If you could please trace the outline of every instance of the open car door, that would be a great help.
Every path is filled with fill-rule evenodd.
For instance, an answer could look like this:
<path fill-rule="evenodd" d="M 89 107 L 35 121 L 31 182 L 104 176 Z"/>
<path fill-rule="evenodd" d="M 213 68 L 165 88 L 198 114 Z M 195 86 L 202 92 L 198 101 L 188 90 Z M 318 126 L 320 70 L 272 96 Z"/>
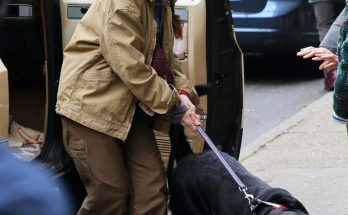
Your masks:
<path fill-rule="evenodd" d="M 176 4 L 176 12 L 184 22 L 184 38 L 180 41 L 176 40 L 174 46 L 174 52 L 178 57 L 187 76 L 195 85 L 209 85 L 208 95 L 201 97 L 200 108 L 207 116 L 207 120 L 204 124 L 208 133 L 216 145 L 221 145 L 223 150 L 238 159 L 240 151 L 242 132 L 243 89 L 244 84 L 243 73 L 243 56 L 236 40 L 235 33 L 233 28 L 232 13 L 229 0 L 196 0 L 192 1 L 184 0 L 178 0 Z M 204 145 L 191 143 L 194 152 L 205 149 Z"/>
<path fill-rule="evenodd" d="M 214 83 L 216 87 L 208 97 L 208 109 L 207 130 L 215 144 L 222 145 L 222 150 L 238 159 L 240 151 L 242 134 L 243 89 L 244 84 L 243 65 L 243 56 L 241 50 L 238 45 L 233 27 L 232 12 L 229 0 L 206 0 L 207 19 L 206 23 L 207 29 L 206 31 L 207 39 L 206 45 L 207 49 L 207 71 L 208 83 Z"/>

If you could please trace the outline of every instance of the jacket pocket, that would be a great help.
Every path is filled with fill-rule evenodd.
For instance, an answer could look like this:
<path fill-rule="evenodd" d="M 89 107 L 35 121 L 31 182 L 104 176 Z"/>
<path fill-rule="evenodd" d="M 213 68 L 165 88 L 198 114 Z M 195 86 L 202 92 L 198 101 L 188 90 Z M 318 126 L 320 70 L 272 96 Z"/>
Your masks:
<path fill-rule="evenodd" d="M 113 72 L 111 68 L 106 68 L 108 69 L 98 70 L 88 70 L 81 76 L 81 80 L 84 81 L 92 82 L 95 81 L 95 82 L 102 81 L 106 81 L 106 82 L 114 80 L 117 78 L 116 74 Z"/>
<path fill-rule="evenodd" d="M 98 70 L 88 70 L 83 73 L 76 82 L 74 91 L 71 97 L 71 105 L 95 119 L 101 120 L 118 124 L 122 124 L 129 120 L 129 112 L 133 110 L 130 108 L 134 102 L 134 97 L 130 91 L 116 74 L 109 67 L 108 69 Z"/>

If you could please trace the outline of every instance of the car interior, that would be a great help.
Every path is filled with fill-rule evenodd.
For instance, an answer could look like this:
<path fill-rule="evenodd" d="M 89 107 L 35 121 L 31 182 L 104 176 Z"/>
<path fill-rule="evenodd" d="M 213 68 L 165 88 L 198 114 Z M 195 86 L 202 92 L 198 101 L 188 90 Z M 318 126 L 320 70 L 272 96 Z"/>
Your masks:
<path fill-rule="evenodd" d="M 29 128 L 40 133 L 42 138 L 45 129 L 46 99 L 45 60 L 44 41 L 42 32 L 41 13 L 39 10 L 39 1 L 24 1 L 20 4 L 8 1 L 8 3 L 5 17 L 1 18 L 0 24 L 2 32 L 7 32 L 0 35 L 1 45 L 0 54 L 2 62 L 6 67 L 8 72 L 9 116 L 7 116 L 8 120 L 11 125 L 20 125 L 22 129 Z M 22 143 L 18 143 L 16 138 L 12 136 L 15 140 L 10 142 L 15 145 L 26 145 L 26 141 L 22 141 Z M 32 157 L 24 153 L 22 159 L 31 159 Z M 20 150 L 14 150 L 18 156 L 22 156 Z M 9 129 L 17 130 L 18 126 L 14 126 Z M 30 129 L 28 135 L 33 135 Z M 42 139 L 39 143 L 42 144 Z M 4 93 L 8 91 L 1 91 Z M 40 151 L 35 154 L 38 155 Z M 30 150 L 34 150 L 32 147 Z"/>

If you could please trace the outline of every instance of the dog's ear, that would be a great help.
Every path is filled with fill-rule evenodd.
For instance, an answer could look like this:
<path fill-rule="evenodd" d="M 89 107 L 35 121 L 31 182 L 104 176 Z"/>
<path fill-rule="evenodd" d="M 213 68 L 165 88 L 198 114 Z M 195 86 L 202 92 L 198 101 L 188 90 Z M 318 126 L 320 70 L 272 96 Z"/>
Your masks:
<path fill-rule="evenodd" d="M 308 215 L 299 210 L 291 209 L 272 209 L 269 214 L 270 215 Z"/>
<path fill-rule="evenodd" d="M 273 202 L 284 206 L 291 210 L 292 209 L 294 209 L 296 211 L 300 211 L 304 213 L 304 214 L 308 214 L 307 210 L 306 209 L 300 201 L 294 197 L 287 191 L 283 189 L 279 188 L 274 188 L 274 191 L 276 192 L 271 192 L 270 195 L 267 196 L 266 201 Z M 299 214 L 301 213 L 297 213 L 295 214 Z"/>

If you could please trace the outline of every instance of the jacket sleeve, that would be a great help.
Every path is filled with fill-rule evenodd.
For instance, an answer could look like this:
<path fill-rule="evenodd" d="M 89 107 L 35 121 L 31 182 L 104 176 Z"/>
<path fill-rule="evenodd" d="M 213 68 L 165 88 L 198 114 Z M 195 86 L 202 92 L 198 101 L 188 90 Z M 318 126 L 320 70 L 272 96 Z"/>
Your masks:
<path fill-rule="evenodd" d="M 337 51 L 337 47 L 338 39 L 340 32 L 340 28 L 342 27 L 344 20 L 344 10 L 342 10 L 342 11 L 331 26 L 328 32 L 320 44 L 320 47 L 323 47 L 329 49 L 331 52 L 336 53 Z"/>
<path fill-rule="evenodd" d="M 100 44 L 102 54 L 115 73 L 116 73 L 133 94 L 145 105 L 158 114 L 164 114 L 169 112 L 179 101 L 179 96 L 175 89 L 171 89 L 166 82 L 166 81 L 159 77 L 153 68 L 145 64 L 145 57 L 141 50 L 144 48 L 144 43 L 143 30 L 140 10 L 134 6 L 130 7 L 127 4 L 127 7 L 121 7 L 110 13 L 102 28 Z"/>
<path fill-rule="evenodd" d="M 199 104 L 199 98 L 195 90 L 194 85 L 190 82 L 192 81 L 188 80 L 181 67 L 179 62 L 177 58 L 174 58 L 173 65 L 174 78 L 175 88 L 186 91 L 190 96 L 190 99 L 192 103 L 196 106 Z"/>

